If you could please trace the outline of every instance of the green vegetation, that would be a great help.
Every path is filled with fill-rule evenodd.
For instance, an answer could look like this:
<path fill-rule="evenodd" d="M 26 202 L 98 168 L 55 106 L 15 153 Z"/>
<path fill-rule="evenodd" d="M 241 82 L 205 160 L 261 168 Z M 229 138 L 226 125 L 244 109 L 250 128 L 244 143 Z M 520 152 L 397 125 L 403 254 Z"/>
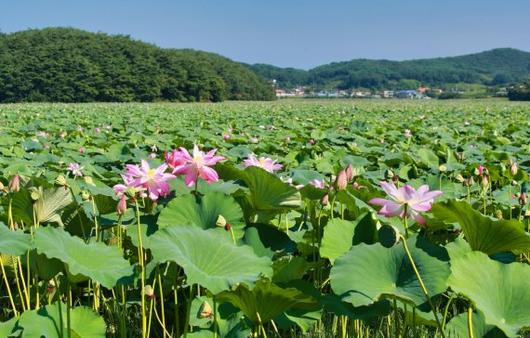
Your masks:
<path fill-rule="evenodd" d="M 527 195 L 530 165 L 530 105 L 506 100 L 412 101 L 286 100 L 273 102 L 179 103 L 0 104 L 0 269 L 0 337 L 165 337 L 364 337 L 530 337 L 530 209 Z M 190 149 L 197 147 L 189 157 L 180 147 Z"/>
<path fill-rule="evenodd" d="M 450 87 L 456 83 L 466 83 L 481 84 L 490 86 L 503 85 L 526 78 L 530 75 L 530 53 L 514 49 L 502 48 L 479 53 L 461 56 L 405 61 L 371 60 L 361 59 L 344 62 L 336 62 L 314 68 L 308 71 L 299 70 L 290 68 L 285 69 L 273 66 L 260 64 L 248 66 L 253 70 L 267 79 L 277 79 L 279 86 L 287 88 L 298 85 L 312 86 L 327 89 L 344 89 L 359 88 L 382 89 L 415 89 L 421 84 L 441 88 Z"/>
<path fill-rule="evenodd" d="M 513 101 L 530 101 L 530 82 L 523 82 L 512 87 L 508 92 L 508 98 Z"/>
<path fill-rule="evenodd" d="M 226 99 L 235 100 L 270 100 L 274 98 L 274 94 L 269 84 L 240 64 L 215 54 L 191 50 L 163 49 L 141 42 L 132 40 L 126 36 L 111 36 L 100 33 L 91 33 L 71 28 L 49 28 L 40 30 L 30 30 L 9 34 L 0 34 L 0 102 L 43 101 L 66 102 L 86 102 L 97 101 L 118 102 L 141 101 L 222 101 Z"/>

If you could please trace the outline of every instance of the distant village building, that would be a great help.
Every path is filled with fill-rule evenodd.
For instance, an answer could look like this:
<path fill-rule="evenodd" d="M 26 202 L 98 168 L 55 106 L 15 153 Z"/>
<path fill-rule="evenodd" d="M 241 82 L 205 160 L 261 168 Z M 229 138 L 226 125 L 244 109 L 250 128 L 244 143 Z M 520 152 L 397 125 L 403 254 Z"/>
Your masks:
<path fill-rule="evenodd" d="M 384 98 L 390 98 L 394 97 L 394 91 L 390 90 L 385 90 L 383 91 L 381 96 Z"/>
<path fill-rule="evenodd" d="M 419 99 L 423 97 L 423 94 L 420 93 L 416 90 L 401 90 L 394 93 L 394 97 L 402 99 Z"/>
<path fill-rule="evenodd" d="M 361 98 L 367 98 L 372 96 L 372 93 L 368 91 L 364 91 L 358 90 L 357 91 L 353 91 L 351 95 L 352 97 Z"/>

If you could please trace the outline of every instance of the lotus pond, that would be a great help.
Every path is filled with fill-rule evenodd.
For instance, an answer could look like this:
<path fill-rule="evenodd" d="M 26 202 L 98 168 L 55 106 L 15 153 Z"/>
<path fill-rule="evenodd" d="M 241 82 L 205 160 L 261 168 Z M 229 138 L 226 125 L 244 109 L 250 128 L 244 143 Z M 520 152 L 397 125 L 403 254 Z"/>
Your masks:
<path fill-rule="evenodd" d="M 482 337 L 530 337 L 530 244 L 527 184 L 530 167 L 530 105 L 499 101 L 329 101 L 282 101 L 270 103 L 174 104 L 32 104 L 0 105 L 0 268 L 0 337 Z"/>

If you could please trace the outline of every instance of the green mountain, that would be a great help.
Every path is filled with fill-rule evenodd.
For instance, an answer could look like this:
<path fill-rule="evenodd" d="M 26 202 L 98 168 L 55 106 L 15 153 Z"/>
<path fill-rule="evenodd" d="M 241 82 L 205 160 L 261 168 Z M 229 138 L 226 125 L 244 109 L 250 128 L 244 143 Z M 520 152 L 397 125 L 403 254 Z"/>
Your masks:
<path fill-rule="evenodd" d="M 238 100 L 267 100 L 274 99 L 274 93 L 270 85 L 260 77 L 243 65 L 216 54 L 191 50 L 163 49 L 153 45 L 133 40 L 127 36 L 112 36 L 101 33 L 93 33 L 70 28 L 49 28 L 38 30 L 29 30 L 7 34 L 0 34 L 0 102 L 43 101 L 69 102 L 114 101 L 120 102 L 169 100 L 176 101 L 221 101 L 225 99 Z"/>
<path fill-rule="evenodd" d="M 336 62 L 314 68 L 307 71 L 290 68 L 282 68 L 261 64 L 249 65 L 250 69 L 269 80 L 276 79 L 279 86 L 285 88 L 301 85 L 330 89 L 370 88 L 409 89 L 421 84 L 429 86 L 442 87 L 449 84 L 462 83 L 490 85 L 502 85 L 522 80 L 530 76 L 530 53 L 519 50 L 507 48 L 501 48 L 474 54 L 454 57 L 449 57 L 403 61 L 375 60 L 359 59 L 343 62 Z"/>

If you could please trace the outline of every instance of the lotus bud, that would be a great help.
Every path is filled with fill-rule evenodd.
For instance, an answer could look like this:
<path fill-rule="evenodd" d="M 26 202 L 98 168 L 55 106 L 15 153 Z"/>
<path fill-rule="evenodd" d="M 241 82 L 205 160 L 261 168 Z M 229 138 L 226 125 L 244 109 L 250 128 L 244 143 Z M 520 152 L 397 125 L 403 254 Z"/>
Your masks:
<path fill-rule="evenodd" d="M 118 215 L 124 215 L 127 210 L 127 206 L 126 197 L 124 196 L 122 196 L 116 207 L 116 211 Z"/>
<path fill-rule="evenodd" d="M 210 304 L 206 301 L 203 301 L 199 310 L 198 317 L 201 318 L 211 318 L 213 315 L 213 309 Z"/>
<path fill-rule="evenodd" d="M 503 218 L 503 214 L 501 210 L 496 210 L 495 214 L 497 219 L 502 220 Z"/>
<path fill-rule="evenodd" d="M 231 136 L 229 135 L 231 134 L 226 133 L 223 135 L 223 139 L 226 141 L 229 140 Z"/>
<path fill-rule="evenodd" d="M 90 200 L 91 196 L 89 192 L 85 190 L 84 189 L 81 193 L 81 195 L 82 199 L 86 201 Z"/>
<path fill-rule="evenodd" d="M 335 186 L 337 190 L 342 190 L 346 188 L 348 184 L 348 180 L 346 171 L 345 170 L 341 170 L 338 174 L 335 181 Z"/>
<path fill-rule="evenodd" d="M 489 184 L 489 180 L 487 175 L 483 175 L 485 176 L 482 176 L 482 178 L 481 182 L 484 187 L 487 187 Z"/>
<path fill-rule="evenodd" d="M 39 191 L 35 189 L 32 189 L 30 195 L 31 199 L 34 201 L 36 201 L 40 199 L 41 195 Z"/>
<path fill-rule="evenodd" d="M 79 148 L 79 152 L 80 154 L 84 154 L 86 152 L 86 148 L 82 146 L 82 147 Z"/>
<path fill-rule="evenodd" d="M 438 169 L 440 172 L 446 172 L 447 170 L 447 169 L 446 165 L 443 164 L 439 166 Z"/>
<path fill-rule="evenodd" d="M 225 218 L 223 217 L 225 216 L 219 215 L 217 218 L 216 222 L 216 226 L 221 227 L 225 227 L 227 224 L 227 222 Z"/>
<path fill-rule="evenodd" d="M 153 299 L 155 297 L 154 290 L 151 285 L 146 285 L 144 288 L 144 292 L 146 297 L 150 299 Z"/>
<path fill-rule="evenodd" d="M 312 137 L 309 141 L 309 144 L 314 145 L 316 144 L 316 142 Z"/>
<path fill-rule="evenodd" d="M 461 183 L 464 183 L 465 181 L 464 177 L 460 174 L 459 173 L 456 177 L 456 180 Z"/>
<path fill-rule="evenodd" d="M 62 186 L 67 186 L 67 182 L 66 178 L 62 175 L 60 175 L 56 178 L 55 182 L 57 185 Z"/>
<path fill-rule="evenodd" d="M 513 186 L 517 186 L 518 182 L 516 180 L 512 180 L 511 185 Z"/>
<path fill-rule="evenodd" d="M 10 191 L 14 193 L 18 192 L 20 189 L 20 177 L 17 173 L 10 181 L 8 186 Z"/>
<path fill-rule="evenodd" d="M 467 187 L 468 186 L 473 186 L 475 182 L 474 181 L 473 177 L 472 176 L 468 178 L 465 183 Z"/>
<path fill-rule="evenodd" d="M 351 181 L 354 177 L 354 173 L 353 166 L 350 164 L 349 163 L 345 170 L 348 182 L 349 181 Z"/>
<path fill-rule="evenodd" d="M 327 206 L 329 203 L 329 194 L 325 194 L 321 199 L 320 202 L 323 206 Z"/>
<path fill-rule="evenodd" d="M 516 162 L 514 161 L 511 165 L 510 169 L 512 176 L 515 176 L 518 172 L 518 166 Z"/>
<path fill-rule="evenodd" d="M 93 177 L 88 176 L 84 176 L 84 179 L 85 183 L 90 184 L 88 185 L 96 186 L 92 178 Z"/>

